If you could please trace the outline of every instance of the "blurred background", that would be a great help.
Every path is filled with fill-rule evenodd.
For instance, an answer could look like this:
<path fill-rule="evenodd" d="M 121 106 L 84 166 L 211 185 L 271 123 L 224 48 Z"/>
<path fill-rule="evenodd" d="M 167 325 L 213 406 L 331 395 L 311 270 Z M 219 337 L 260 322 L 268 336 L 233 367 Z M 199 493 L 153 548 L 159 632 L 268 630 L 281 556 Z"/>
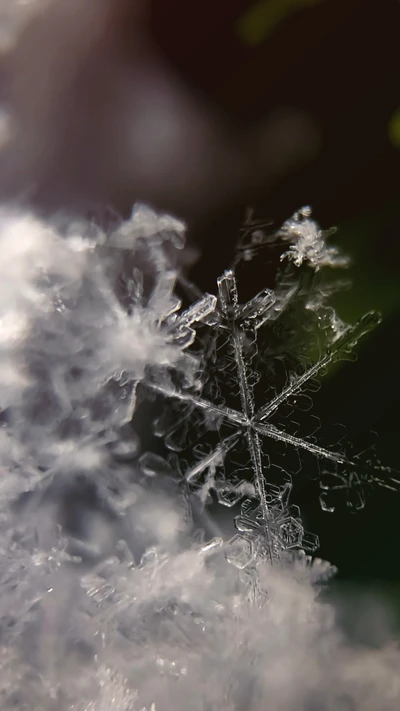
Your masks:
<path fill-rule="evenodd" d="M 334 240 L 352 259 L 352 289 L 334 297 L 340 317 L 351 323 L 371 308 L 382 312 L 382 324 L 360 344 L 357 364 L 343 364 L 328 375 L 315 399 L 321 418 L 343 423 L 354 435 L 368 437 L 371 430 L 378 432 L 378 454 L 384 463 L 400 470 L 398 419 L 400 392 L 398 336 L 400 325 L 400 231 L 398 215 L 400 164 L 400 98 L 399 65 L 400 1 L 378 3 L 353 0 L 155 0 L 146 2 L 92 0 L 60 2 L 33 4 L 36 12 L 28 13 L 28 3 L 21 3 L 20 26 L 4 34 L 0 64 L 3 140 L 0 180 L 1 196 L 33 204 L 41 211 L 70 208 L 92 214 L 128 214 L 134 200 L 143 200 L 188 220 L 189 242 L 200 254 L 189 276 L 202 288 L 214 292 L 216 278 L 230 262 L 247 206 L 254 207 L 256 216 L 278 225 L 303 205 L 312 205 L 314 218 L 325 228 L 338 227 Z M 301 501 L 308 529 L 320 535 L 320 555 L 339 566 L 338 584 L 359 594 L 381 595 L 400 618 L 399 495 L 381 489 L 373 492 L 364 510 L 354 515 L 343 509 L 327 514 L 303 491 Z M 14 119 L 7 135 L 9 115 Z"/>

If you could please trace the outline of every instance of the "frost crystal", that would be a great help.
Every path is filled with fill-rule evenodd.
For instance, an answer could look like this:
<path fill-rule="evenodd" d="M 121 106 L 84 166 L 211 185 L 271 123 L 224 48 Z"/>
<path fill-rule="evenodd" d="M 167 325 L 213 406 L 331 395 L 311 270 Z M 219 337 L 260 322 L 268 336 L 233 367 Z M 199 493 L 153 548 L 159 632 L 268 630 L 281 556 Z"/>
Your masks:
<path fill-rule="evenodd" d="M 325 239 L 336 231 L 334 230 L 324 233 L 313 220 L 309 219 L 311 215 L 311 208 L 305 207 L 293 216 L 293 218 L 284 223 L 281 229 L 281 234 L 284 240 L 290 243 L 290 249 L 281 255 L 281 260 L 288 259 L 293 261 L 296 266 L 300 266 L 305 262 L 309 262 L 310 265 L 317 270 L 325 266 L 336 267 L 347 267 L 349 263 L 348 258 L 340 255 L 338 249 L 334 247 L 327 247 Z"/>
<path fill-rule="evenodd" d="M 351 357 L 358 340 L 379 322 L 379 315 L 369 312 L 354 326 L 344 325 L 326 305 L 322 292 L 307 301 L 306 308 L 316 312 L 328 335 L 325 350 L 315 362 L 285 376 L 286 382 L 258 404 L 263 376 L 260 367 L 259 335 L 269 326 L 273 327 L 299 291 L 294 279 L 281 278 L 276 290 L 264 289 L 244 304 L 240 304 L 235 270 L 228 270 L 218 280 L 218 297 L 214 303 L 213 317 L 207 322 L 212 332 L 201 358 L 205 377 L 193 387 L 181 387 L 170 369 L 161 373 L 150 369 L 146 384 L 152 390 L 177 402 L 178 408 L 168 423 L 157 421 L 156 434 L 164 436 L 168 449 L 186 451 L 191 438 L 195 460 L 192 464 L 185 462 L 184 478 L 191 487 L 198 487 L 197 495 L 205 502 L 211 489 L 221 504 L 232 507 L 245 499 L 235 523 L 240 534 L 231 541 L 228 559 L 242 568 L 256 558 L 266 554 L 271 561 L 292 549 L 312 552 L 319 546 L 318 537 L 304 532 L 298 509 L 288 503 L 291 487 L 291 477 L 283 471 L 275 472 L 267 455 L 269 440 L 312 455 L 318 459 L 321 477 L 321 504 L 325 511 L 333 511 L 332 495 L 341 490 L 348 492 L 348 505 L 358 509 L 364 505 L 363 490 L 371 483 L 397 489 L 400 482 L 386 469 L 386 478 L 381 476 L 384 469 L 370 459 L 366 473 L 365 462 L 358 454 L 350 458 L 342 446 L 336 449 L 320 446 L 313 438 L 294 435 L 285 421 L 282 427 L 275 424 L 276 417 L 289 405 L 294 416 L 300 409 L 310 409 L 312 402 L 306 392 L 315 389 L 316 381 L 334 361 Z M 287 257 L 298 267 L 306 261 L 317 271 L 323 266 L 347 266 L 349 260 L 341 257 L 336 249 L 326 247 L 324 234 L 310 217 L 310 208 L 304 208 L 283 226 L 275 238 L 292 242 L 290 250 L 281 256 L 281 260 Z M 233 474 L 224 472 L 224 461 L 240 447 L 243 456 L 238 460 Z M 201 444 L 201 435 L 208 430 L 217 430 L 217 442 L 213 448 Z M 206 296 L 188 310 L 201 316 L 205 302 L 209 307 L 206 317 L 211 313 L 212 297 Z M 257 225 L 255 244 L 259 246 L 264 241 Z M 243 455 L 243 446 L 247 452 L 247 462 Z M 212 368 L 216 377 L 209 377 Z M 247 261 L 253 256 L 247 251 Z"/>

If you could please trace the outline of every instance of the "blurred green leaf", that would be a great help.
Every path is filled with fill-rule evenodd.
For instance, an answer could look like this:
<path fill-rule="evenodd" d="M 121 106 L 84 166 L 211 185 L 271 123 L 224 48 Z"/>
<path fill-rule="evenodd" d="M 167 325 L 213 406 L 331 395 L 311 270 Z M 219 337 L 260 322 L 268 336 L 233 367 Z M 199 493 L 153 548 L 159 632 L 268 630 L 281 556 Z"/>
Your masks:
<path fill-rule="evenodd" d="M 237 25 L 237 31 L 243 42 L 244 43 L 251 46 L 256 46 L 272 33 L 276 27 L 285 17 L 302 8 L 314 5 L 324 1 L 322 0 L 259 0 L 255 4 L 246 11 L 239 19 Z"/>
<path fill-rule="evenodd" d="M 388 132 L 389 138 L 391 142 L 395 147 L 400 148 L 400 106 L 393 114 L 389 122 L 388 128 Z"/>

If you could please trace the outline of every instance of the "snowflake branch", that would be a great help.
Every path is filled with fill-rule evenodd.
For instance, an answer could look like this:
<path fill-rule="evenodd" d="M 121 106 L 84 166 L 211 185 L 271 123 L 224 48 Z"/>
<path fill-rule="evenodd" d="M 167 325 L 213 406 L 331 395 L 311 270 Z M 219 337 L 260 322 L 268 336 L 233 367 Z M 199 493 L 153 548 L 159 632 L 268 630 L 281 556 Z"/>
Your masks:
<path fill-rule="evenodd" d="M 284 442 L 296 448 L 304 449 L 320 458 L 328 459 L 339 464 L 347 463 L 352 464 L 344 455 L 337 452 L 332 452 L 326 449 L 301 438 L 296 437 L 278 429 L 272 425 L 267 425 L 255 422 L 253 424 L 255 430 L 260 434 L 266 436 L 275 440 Z"/>
<path fill-rule="evenodd" d="M 283 403 L 287 401 L 290 397 L 300 391 L 303 386 L 311 379 L 319 374 L 323 369 L 343 356 L 351 350 L 362 336 L 369 332 L 379 321 L 379 315 L 372 312 L 367 314 L 353 327 L 347 329 L 343 336 L 336 340 L 333 344 L 327 351 L 325 355 L 287 387 L 267 404 L 259 410 L 255 417 L 257 422 L 262 422 L 269 418 L 279 407 Z"/>
<path fill-rule="evenodd" d="M 262 464 L 262 454 L 260 440 L 251 423 L 254 413 L 254 401 L 252 389 L 248 381 L 243 351 L 243 332 L 237 324 L 236 319 L 238 308 L 238 298 L 235 274 L 231 270 L 226 272 L 218 281 L 218 290 L 221 309 L 229 325 L 232 336 L 232 343 L 235 355 L 239 384 L 240 399 L 243 411 L 248 421 L 246 429 L 246 436 L 251 460 L 253 465 L 255 480 L 255 484 L 264 518 L 264 525 L 268 548 L 271 556 L 268 527 L 268 508 Z"/>
<path fill-rule="evenodd" d="M 187 482 L 194 482 L 207 468 L 220 462 L 229 450 L 233 448 L 242 434 L 240 430 L 223 439 L 219 445 L 210 453 L 204 457 L 187 471 L 184 476 Z"/>
<path fill-rule="evenodd" d="M 144 381 L 143 385 L 156 392 L 163 395 L 168 398 L 176 399 L 193 405 L 203 410 L 214 413 L 234 424 L 244 426 L 248 425 L 248 419 L 239 412 L 225 406 L 218 406 L 213 403 L 195 395 L 189 392 L 179 391 L 166 385 L 157 384 L 150 381 Z"/>

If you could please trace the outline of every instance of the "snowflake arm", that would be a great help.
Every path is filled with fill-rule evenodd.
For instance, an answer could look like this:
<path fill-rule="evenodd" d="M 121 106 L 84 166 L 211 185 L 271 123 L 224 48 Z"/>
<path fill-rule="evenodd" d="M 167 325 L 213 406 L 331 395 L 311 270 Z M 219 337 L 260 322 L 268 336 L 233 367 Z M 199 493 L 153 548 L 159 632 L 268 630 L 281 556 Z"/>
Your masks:
<path fill-rule="evenodd" d="M 237 443 L 242 433 L 240 430 L 223 439 L 216 448 L 187 470 L 184 475 L 187 482 L 192 483 L 196 481 L 201 475 L 206 470 L 221 463 L 224 457 Z"/>
<path fill-rule="evenodd" d="M 252 388 L 248 380 L 247 371 L 243 351 L 243 333 L 236 319 L 238 312 L 238 298 L 236 280 L 233 271 L 227 271 L 218 281 L 218 292 L 222 312 L 230 328 L 239 384 L 240 397 L 242 409 L 247 420 L 246 427 L 246 439 L 254 473 L 254 481 L 263 514 L 263 518 L 265 526 L 265 534 L 267 541 L 267 546 L 271 556 L 268 526 L 268 508 L 265 487 L 265 480 L 263 472 L 261 442 L 258 434 L 252 425 L 254 413 L 254 398 Z"/>
<path fill-rule="evenodd" d="M 295 379 L 274 398 L 257 412 L 256 419 L 257 422 L 263 422 L 269 418 L 279 407 L 282 403 L 286 402 L 289 398 L 300 391 L 308 381 L 317 376 L 329 365 L 349 353 L 359 339 L 380 322 L 380 316 L 372 312 L 367 314 L 356 324 L 352 327 L 349 327 L 343 335 L 334 341 L 331 347 L 327 349 L 325 355 L 303 373 Z"/>

